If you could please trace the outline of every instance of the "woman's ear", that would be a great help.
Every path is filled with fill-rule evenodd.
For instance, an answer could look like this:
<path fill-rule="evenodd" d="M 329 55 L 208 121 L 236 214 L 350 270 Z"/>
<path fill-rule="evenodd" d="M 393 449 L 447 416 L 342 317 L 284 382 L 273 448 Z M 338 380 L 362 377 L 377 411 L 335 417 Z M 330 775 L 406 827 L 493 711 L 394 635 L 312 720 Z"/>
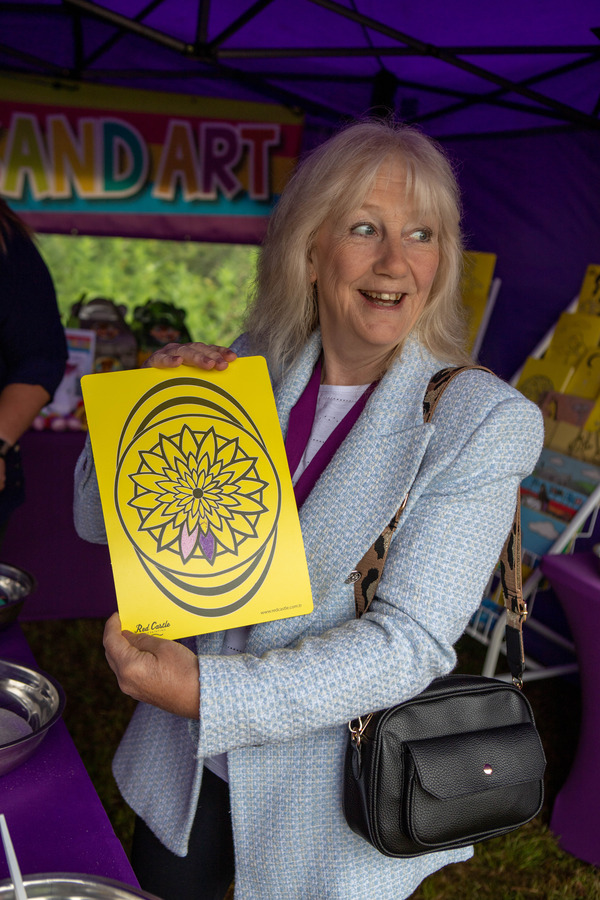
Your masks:
<path fill-rule="evenodd" d="M 317 279 L 317 273 L 313 263 L 311 253 L 308 254 L 307 262 L 308 272 L 311 283 L 316 283 Z"/>

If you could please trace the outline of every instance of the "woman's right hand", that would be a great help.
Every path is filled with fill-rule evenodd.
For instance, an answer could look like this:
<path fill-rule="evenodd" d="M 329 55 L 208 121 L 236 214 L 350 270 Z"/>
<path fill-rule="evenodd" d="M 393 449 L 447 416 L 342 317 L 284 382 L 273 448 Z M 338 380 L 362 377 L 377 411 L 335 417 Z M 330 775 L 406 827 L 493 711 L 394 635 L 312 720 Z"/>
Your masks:
<path fill-rule="evenodd" d="M 208 345 L 201 342 L 193 342 L 184 344 L 170 343 L 155 351 L 146 362 L 145 366 L 161 368 L 171 368 L 183 365 L 193 366 L 208 370 L 212 369 L 223 370 L 227 368 L 230 363 L 237 359 L 237 354 L 229 348 L 216 345 Z"/>
<path fill-rule="evenodd" d="M 199 674 L 198 659 L 195 653 L 179 642 L 150 635 L 135 634 L 127 630 L 122 631 L 119 613 L 114 613 L 106 623 L 103 641 L 107 660 L 117 679 L 121 690 L 133 699 L 147 703 L 179 716 L 197 719 L 199 708 Z"/>

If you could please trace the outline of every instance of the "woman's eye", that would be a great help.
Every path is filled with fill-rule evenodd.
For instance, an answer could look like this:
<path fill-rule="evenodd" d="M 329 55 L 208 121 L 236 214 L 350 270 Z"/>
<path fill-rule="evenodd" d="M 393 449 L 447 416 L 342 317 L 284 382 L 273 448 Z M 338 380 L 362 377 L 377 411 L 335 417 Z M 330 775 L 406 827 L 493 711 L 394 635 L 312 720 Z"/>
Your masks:
<path fill-rule="evenodd" d="M 431 241 L 433 237 L 433 232 L 431 228 L 426 227 L 422 227 L 414 230 L 410 235 L 411 238 L 419 242 L 427 243 Z"/>
<path fill-rule="evenodd" d="M 367 223 L 360 223 L 360 224 L 353 226 L 351 230 L 351 233 L 366 236 L 371 236 L 376 234 L 376 230 L 371 224 Z"/>

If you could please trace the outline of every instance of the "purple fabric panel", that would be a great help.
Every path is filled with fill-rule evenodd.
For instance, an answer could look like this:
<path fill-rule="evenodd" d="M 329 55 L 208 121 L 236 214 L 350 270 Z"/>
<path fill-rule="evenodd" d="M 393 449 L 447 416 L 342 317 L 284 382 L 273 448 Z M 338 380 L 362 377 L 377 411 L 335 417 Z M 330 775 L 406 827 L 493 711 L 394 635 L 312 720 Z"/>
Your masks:
<path fill-rule="evenodd" d="M 138 887 L 138 883 L 64 723 L 60 721 L 53 726 L 32 756 L 19 767 L 0 777 L 0 791 L 2 811 L 5 815 L 21 870 L 24 876 L 46 872 L 63 872 L 102 876 Z M 0 656 L 37 669 L 35 660 L 19 626 L 15 624 L 0 634 Z M 0 879 L 9 878 L 9 873 L 4 854 L 0 852 Z"/>
<path fill-rule="evenodd" d="M 582 711 L 579 739 L 576 754 L 566 780 L 556 798 L 552 812 L 551 829 L 558 836 L 561 847 L 577 857 L 600 867 L 600 777 L 597 760 L 600 737 L 600 658 L 598 654 L 598 630 L 600 626 L 600 571 L 598 558 L 592 552 L 557 555 L 547 555 L 542 559 L 541 568 L 561 602 L 567 616 L 577 651 L 582 697 Z"/>
<path fill-rule="evenodd" d="M 86 439 L 83 432 L 60 433 L 28 431 L 21 440 L 26 492 L 26 501 L 11 515 L 1 550 L 1 561 L 28 570 L 38 582 L 37 590 L 26 599 L 20 618 L 24 620 L 88 617 L 106 618 L 117 609 L 116 598 L 108 547 L 91 544 L 79 538 L 74 529 L 72 507 L 74 466 Z"/>
<path fill-rule="evenodd" d="M 509 379 L 578 293 L 588 264 L 600 264 L 600 141 L 598 133 L 570 132 L 537 135 L 481 137 L 461 140 L 446 139 L 443 143 L 457 164 L 465 211 L 464 224 L 468 249 L 497 253 L 496 273 L 502 280 L 502 285 L 480 353 L 480 361 L 502 377 Z"/>

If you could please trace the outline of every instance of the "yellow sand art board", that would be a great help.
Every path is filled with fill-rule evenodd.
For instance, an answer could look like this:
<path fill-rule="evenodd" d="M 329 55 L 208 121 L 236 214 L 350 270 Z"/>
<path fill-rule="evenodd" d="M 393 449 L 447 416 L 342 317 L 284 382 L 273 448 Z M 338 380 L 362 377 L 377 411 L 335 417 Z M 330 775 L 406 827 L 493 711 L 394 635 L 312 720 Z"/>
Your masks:
<path fill-rule="evenodd" d="M 147 369 L 86 375 L 81 382 L 96 467 L 122 627 L 133 632 L 176 638 L 309 613 L 312 609 L 310 585 L 295 500 L 266 363 L 262 357 L 241 358 L 223 372 L 208 372 L 187 366 L 169 370 Z"/>

